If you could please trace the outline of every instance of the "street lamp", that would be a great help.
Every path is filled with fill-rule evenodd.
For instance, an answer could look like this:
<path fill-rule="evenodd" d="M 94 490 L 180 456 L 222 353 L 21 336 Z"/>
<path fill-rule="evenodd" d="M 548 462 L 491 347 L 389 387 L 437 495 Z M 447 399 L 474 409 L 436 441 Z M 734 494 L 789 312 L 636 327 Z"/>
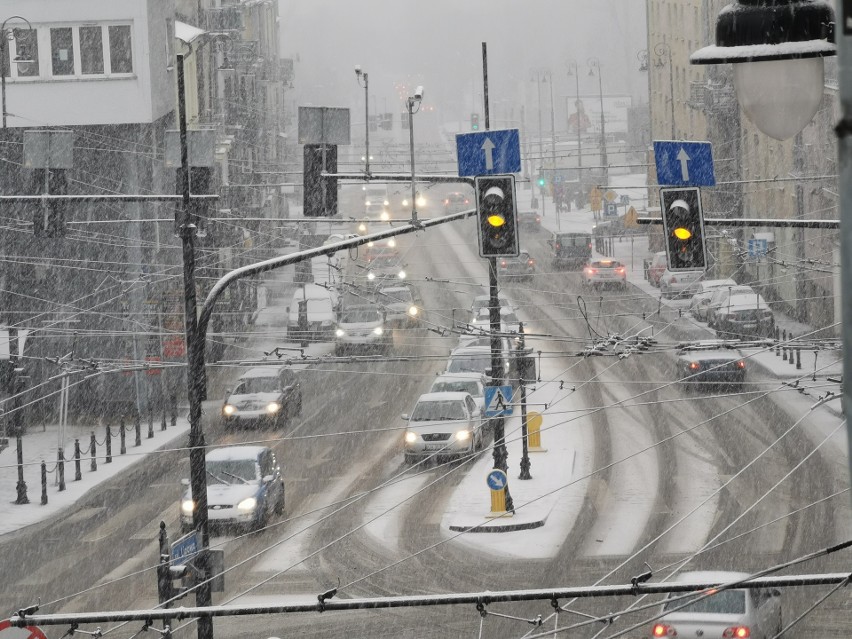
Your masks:
<path fill-rule="evenodd" d="M 27 19 L 17 15 L 7 18 L 0 26 L 0 91 L 2 103 L 2 128 L 7 128 L 6 87 L 6 68 L 9 58 L 8 43 L 16 38 L 14 28 L 6 29 L 7 23 L 12 20 L 19 20 L 26 23 L 28 32 L 32 32 L 32 27 Z M 32 60 L 18 53 L 13 61 L 17 64 L 32 62 Z"/>
<path fill-rule="evenodd" d="M 415 90 L 414 95 L 407 98 L 406 102 L 407 106 L 409 122 L 410 144 L 411 172 L 411 223 L 416 225 L 418 221 L 416 208 L 415 173 L 414 136 L 413 116 L 419 109 L 423 96 L 423 86 L 418 86 Z M 417 106 L 416 110 L 413 108 Z"/>
<path fill-rule="evenodd" d="M 672 51 L 668 43 L 664 42 L 660 42 L 655 45 L 653 51 L 656 57 L 653 65 L 658 69 L 668 65 L 669 73 L 669 87 L 670 109 L 671 133 L 671 140 L 677 139 L 675 117 L 675 101 L 673 79 Z M 640 70 L 648 70 L 648 64 L 647 51 L 645 51 L 644 68 L 640 58 Z"/>
<path fill-rule="evenodd" d="M 553 124 L 552 80 L 551 70 L 544 68 L 531 69 L 531 81 L 537 82 L 538 114 L 538 127 L 540 167 L 543 167 L 543 132 L 541 102 L 541 83 L 550 81 L 551 85 L 551 119 Z M 552 162 L 551 169 L 555 169 L 555 135 L 552 129 Z M 545 215 L 546 209 L 546 198 L 542 197 L 542 215 Z"/>
<path fill-rule="evenodd" d="M 363 159 L 365 160 L 365 174 L 369 179 L 370 173 L 370 169 L 369 162 L 370 158 L 369 145 L 369 94 L 368 73 L 363 71 L 359 65 L 355 65 L 356 78 L 359 86 L 363 86 L 365 93 L 365 154 Z M 360 82 L 363 76 L 363 84 Z"/>
<path fill-rule="evenodd" d="M 582 141 L 581 134 L 584 122 L 584 114 L 582 111 L 582 103 L 580 99 L 579 84 L 579 74 L 577 62 L 573 59 L 566 62 L 567 72 L 568 77 L 574 76 L 575 82 L 575 91 L 576 99 L 575 103 L 576 113 L 576 119 L 575 123 L 577 134 L 578 180 L 579 197 L 582 197 L 583 190 L 582 171 Z M 568 127 L 570 132 L 570 114 L 568 120 Z"/>
<path fill-rule="evenodd" d="M 605 186 L 609 183 L 608 176 L 608 164 L 606 144 L 605 122 L 603 96 L 602 91 L 602 76 L 600 62 L 597 57 L 592 57 L 587 60 L 589 68 L 589 76 L 597 75 L 598 78 L 601 114 L 601 162 L 603 169 L 603 185 Z"/>

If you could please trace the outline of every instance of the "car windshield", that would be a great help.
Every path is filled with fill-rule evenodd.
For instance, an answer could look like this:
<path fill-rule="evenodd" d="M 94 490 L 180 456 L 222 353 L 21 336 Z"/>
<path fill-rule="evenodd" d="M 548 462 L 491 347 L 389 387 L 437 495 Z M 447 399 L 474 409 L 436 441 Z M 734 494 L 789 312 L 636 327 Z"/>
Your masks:
<path fill-rule="evenodd" d="M 257 479 L 256 465 L 254 459 L 235 459 L 233 460 L 220 460 L 212 461 L 208 460 L 206 464 L 207 474 L 207 484 L 210 485 L 222 484 L 247 483 Z"/>
<path fill-rule="evenodd" d="M 399 259 L 397 256 L 387 255 L 380 255 L 371 260 L 371 267 L 376 268 L 383 268 L 394 267 L 399 265 Z"/>
<path fill-rule="evenodd" d="M 678 613 L 706 613 L 729 614 L 745 614 L 745 603 L 746 592 L 742 590 L 723 590 L 712 595 L 695 601 L 682 608 L 679 607 L 683 605 L 685 600 L 677 600 L 667 601 L 663 609 L 669 611 L 678 607 Z"/>
<path fill-rule="evenodd" d="M 234 389 L 233 394 L 238 395 L 245 394 L 277 392 L 279 386 L 277 377 L 254 377 L 245 379 Z"/>
<path fill-rule="evenodd" d="M 380 293 L 383 303 L 389 304 L 403 302 L 412 302 L 412 295 L 410 291 L 406 289 L 397 290 L 385 292 L 383 291 Z"/>
<path fill-rule="evenodd" d="M 483 372 L 491 368 L 490 356 L 487 352 L 480 355 L 456 356 L 450 360 L 448 367 L 448 372 Z"/>
<path fill-rule="evenodd" d="M 343 323 L 363 323 L 380 321 L 381 319 L 380 313 L 375 309 L 358 309 L 345 311 L 342 315 L 340 322 Z"/>
<path fill-rule="evenodd" d="M 476 397 L 482 394 L 479 389 L 479 385 L 474 381 L 439 381 L 434 384 L 432 388 L 432 392 L 464 392 Z"/>
<path fill-rule="evenodd" d="M 585 246 L 589 244 L 591 240 L 588 236 L 579 236 L 566 235 L 562 236 L 558 236 L 556 240 L 559 243 L 564 246 Z"/>
<path fill-rule="evenodd" d="M 440 421 L 465 419 L 466 415 L 463 402 L 459 400 L 438 400 L 434 401 L 428 401 L 418 402 L 411 417 L 411 421 Z"/>

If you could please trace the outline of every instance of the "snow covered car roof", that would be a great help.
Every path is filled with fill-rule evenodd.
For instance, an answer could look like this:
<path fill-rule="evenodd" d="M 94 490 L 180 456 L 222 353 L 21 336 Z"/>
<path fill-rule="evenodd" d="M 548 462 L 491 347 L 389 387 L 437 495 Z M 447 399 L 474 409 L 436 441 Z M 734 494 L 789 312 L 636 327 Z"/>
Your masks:
<path fill-rule="evenodd" d="M 449 401 L 453 400 L 458 401 L 462 401 L 470 394 L 463 392 L 435 392 L 433 393 L 425 393 L 420 396 L 417 403 L 436 401 Z"/>
<path fill-rule="evenodd" d="M 265 367 L 256 367 L 248 370 L 241 375 L 239 379 L 258 378 L 276 377 L 280 374 L 281 366 L 267 366 Z"/>
<path fill-rule="evenodd" d="M 206 454 L 206 461 L 222 461 L 256 459 L 268 447 L 247 445 L 243 446 L 233 446 L 210 450 Z"/>

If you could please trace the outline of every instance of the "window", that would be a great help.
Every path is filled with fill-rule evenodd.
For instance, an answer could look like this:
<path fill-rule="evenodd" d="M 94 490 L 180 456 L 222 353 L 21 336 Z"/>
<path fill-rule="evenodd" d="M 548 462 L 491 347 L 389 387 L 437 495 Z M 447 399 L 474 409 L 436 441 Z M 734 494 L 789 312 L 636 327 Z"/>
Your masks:
<path fill-rule="evenodd" d="M 39 77 L 38 45 L 37 32 L 35 29 L 21 29 L 17 28 L 13 30 L 15 49 L 14 59 L 18 77 Z M 6 72 L 8 76 L 8 67 L 7 66 Z"/>
<path fill-rule="evenodd" d="M 102 29 L 100 26 L 89 26 L 87 27 L 80 27 L 79 32 L 80 47 L 81 69 L 82 74 L 86 75 L 93 74 L 104 74 L 103 44 Z"/>
<path fill-rule="evenodd" d="M 72 28 L 54 28 L 50 29 L 52 71 L 52 75 L 57 76 L 74 75 L 74 58 Z"/>
<path fill-rule="evenodd" d="M 128 25 L 119 25 L 117 26 L 108 26 L 111 70 L 112 73 L 133 73 L 131 42 L 131 27 Z"/>

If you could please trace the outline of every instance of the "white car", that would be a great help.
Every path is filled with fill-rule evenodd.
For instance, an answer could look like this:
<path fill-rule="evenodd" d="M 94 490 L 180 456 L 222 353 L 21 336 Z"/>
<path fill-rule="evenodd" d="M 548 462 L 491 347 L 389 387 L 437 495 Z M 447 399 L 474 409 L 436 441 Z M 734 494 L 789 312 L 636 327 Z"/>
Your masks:
<path fill-rule="evenodd" d="M 431 386 L 430 393 L 443 392 L 465 392 L 471 395 L 479 408 L 480 412 L 484 412 L 484 390 L 486 383 L 485 376 L 475 372 L 471 373 L 444 373 L 435 378 Z"/>
<path fill-rule="evenodd" d="M 707 319 L 707 310 L 712 296 L 715 290 L 722 287 L 732 287 L 738 285 L 733 279 L 718 279 L 716 280 L 704 280 L 697 283 L 697 290 L 691 298 L 689 310 L 696 319 L 703 321 Z"/>
<path fill-rule="evenodd" d="M 718 310 L 723 307 L 728 307 L 736 305 L 750 305 L 756 308 L 762 307 L 766 308 L 769 306 L 762 296 L 749 286 L 736 286 L 732 287 L 721 287 L 716 289 L 713 294 L 707 307 L 707 320 L 710 327 L 714 327 L 715 317 Z"/>
<path fill-rule="evenodd" d="M 586 264 L 582 271 L 583 283 L 586 287 L 598 286 L 603 287 L 609 285 L 613 285 L 617 286 L 623 290 L 627 288 L 627 282 L 626 267 L 621 262 L 609 259 L 592 261 Z"/>
<path fill-rule="evenodd" d="M 661 607 L 660 615 L 650 629 L 650 637 L 675 637 L 734 638 L 765 639 L 777 636 L 783 627 L 780 591 L 772 588 L 740 589 L 733 588 L 719 591 L 703 598 L 704 591 L 696 592 L 694 602 L 681 598 L 683 593 L 670 594 Z M 707 571 L 684 572 L 676 577 L 675 582 L 696 582 L 708 584 L 731 583 L 749 576 L 745 573 Z"/>
<path fill-rule="evenodd" d="M 488 309 L 490 306 L 490 294 L 483 294 L 475 297 L 472 304 L 471 309 L 472 318 L 476 319 L 483 308 Z M 514 310 L 512 303 L 502 293 L 498 293 L 498 301 L 501 308 L 506 308 L 510 310 Z"/>
<path fill-rule="evenodd" d="M 409 325 L 413 325 L 417 323 L 421 315 L 422 309 L 422 302 L 414 289 L 408 286 L 394 286 L 380 288 L 376 296 L 377 302 L 386 315 L 386 319 L 390 323 Z"/>
<path fill-rule="evenodd" d="M 506 307 L 501 307 L 500 312 L 501 328 L 500 333 L 520 333 L 520 322 L 513 309 Z M 469 326 L 469 332 L 476 334 L 484 332 L 487 333 L 491 331 L 490 310 L 488 307 L 480 309 L 478 314 L 474 319 Z"/>
<path fill-rule="evenodd" d="M 445 373 L 476 373 L 480 375 L 484 375 L 490 384 L 498 384 L 509 378 L 511 365 L 508 352 L 504 350 L 501 354 L 503 369 L 500 374 L 493 377 L 489 375 L 491 368 L 491 351 L 489 346 L 462 346 L 452 351 L 447 362 Z"/>
<path fill-rule="evenodd" d="M 404 449 L 405 461 L 410 464 L 429 457 L 450 457 L 461 458 L 471 455 L 481 448 L 483 439 L 480 409 L 470 394 L 462 392 L 443 392 L 422 394 L 412 413 L 402 415 L 402 419 L 409 423 L 404 435 Z"/>
<path fill-rule="evenodd" d="M 684 299 L 691 296 L 697 289 L 697 285 L 705 275 L 706 272 L 702 270 L 692 271 L 671 271 L 667 268 L 659 278 L 659 286 L 663 298 L 679 298 Z"/>
<path fill-rule="evenodd" d="M 335 354 L 340 355 L 346 352 L 361 350 L 373 350 L 386 353 L 392 345 L 392 331 L 385 326 L 385 318 L 381 312 L 376 306 L 368 305 L 347 306 L 341 313 L 335 332 Z"/>

